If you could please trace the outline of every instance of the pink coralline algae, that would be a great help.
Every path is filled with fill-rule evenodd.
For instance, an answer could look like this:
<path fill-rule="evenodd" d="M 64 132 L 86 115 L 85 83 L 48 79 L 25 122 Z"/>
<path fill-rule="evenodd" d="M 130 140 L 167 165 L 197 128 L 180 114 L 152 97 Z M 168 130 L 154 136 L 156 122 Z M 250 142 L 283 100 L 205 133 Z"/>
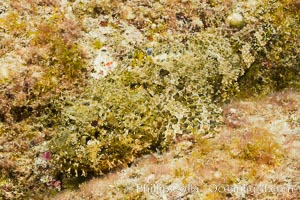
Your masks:
<path fill-rule="evenodd" d="M 49 150 L 45 152 L 40 156 L 43 158 L 43 159 L 49 161 L 51 158 L 51 154 Z"/>
<path fill-rule="evenodd" d="M 58 181 L 53 180 L 55 181 L 50 181 L 46 184 L 49 186 L 53 186 L 54 187 L 59 191 L 61 190 L 61 181 L 57 180 Z"/>

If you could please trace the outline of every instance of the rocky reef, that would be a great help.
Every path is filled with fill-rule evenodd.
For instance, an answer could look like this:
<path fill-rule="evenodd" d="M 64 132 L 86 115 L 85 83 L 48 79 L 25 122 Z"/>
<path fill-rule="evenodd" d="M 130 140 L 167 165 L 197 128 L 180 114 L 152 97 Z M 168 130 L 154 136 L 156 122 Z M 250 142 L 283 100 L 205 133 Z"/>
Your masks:
<path fill-rule="evenodd" d="M 26 1 L 5 0 L 0 3 L 0 65 L 0 197 L 5 199 L 32 198 L 39 198 L 56 193 L 65 188 L 74 188 L 87 179 L 129 166 L 142 156 L 151 153 L 163 153 L 171 149 L 181 140 L 190 140 L 194 142 L 206 135 L 217 135 L 224 123 L 231 123 L 234 128 L 239 123 L 224 121 L 224 106 L 233 100 L 249 98 L 259 98 L 280 90 L 291 89 L 299 92 L 300 87 L 299 44 L 299 2 L 295 0 L 273 1 L 230 1 L 226 0 L 206 1 L 182 0 L 171 1 L 165 0 L 157 1 L 77 0 L 73 1 L 35 0 Z M 258 129 L 246 136 L 253 144 L 253 152 L 229 156 L 238 159 L 251 159 L 262 161 L 257 156 L 261 150 L 261 140 L 273 141 L 268 131 Z M 283 153 L 270 151 L 262 162 L 276 163 Z M 275 141 L 272 148 L 277 148 Z M 214 151 L 207 147 L 207 151 Z"/>

